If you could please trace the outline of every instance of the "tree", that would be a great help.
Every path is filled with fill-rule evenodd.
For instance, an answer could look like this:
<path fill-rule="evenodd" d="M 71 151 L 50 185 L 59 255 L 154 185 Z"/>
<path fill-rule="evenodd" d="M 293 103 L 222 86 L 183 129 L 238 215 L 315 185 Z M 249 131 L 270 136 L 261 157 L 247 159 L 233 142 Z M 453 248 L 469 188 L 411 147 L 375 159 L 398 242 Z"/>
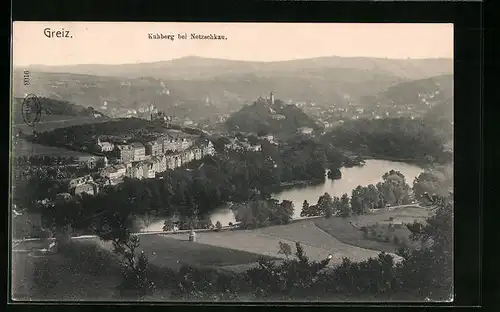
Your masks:
<path fill-rule="evenodd" d="M 405 288 L 417 291 L 420 295 L 429 297 L 436 300 L 444 300 L 449 299 L 452 294 L 453 282 L 453 254 L 453 197 L 452 193 L 448 198 L 440 197 L 431 198 L 432 205 L 436 207 L 435 214 L 426 220 L 425 224 L 414 223 L 407 226 L 411 233 L 410 238 L 415 241 L 419 241 L 422 245 L 421 249 L 413 250 L 406 248 L 400 248 L 399 253 L 406 259 L 400 267 L 401 278 Z"/>
<path fill-rule="evenodd" d="M 307 200 L 304 200 L 302 207 L 302 210 L 300 214 L 301 217 L 305 217 L 308 216 L 309 210 L 309 204 Z"/>
<path fill-rule="evenodd" d="M 172 220 L 168 219 L 164 221 L 163 230 L 163 231 L 167 232 L 168 231 L 173 231 L 174 229 L 174 224 Z"/>
<path fill-rule="evenodd" d="M 349 217 L 351 214 L 351 209 L 348 196 L 345 192 L 341 197 L 340 202 L 340 213 L 342 217 Z"/>
<path fill-rule="evenodd" d="M 327 193 L 319 197 L 317 205 L 319 209 L 325 217 L 329 218 L 332 216 L 333 212 L 333 200 L 331 196 Z"/>
<path fill-rule="evenodd" d="M 214 225 L 210 219 L 202 219 L 204 220 L 200 220 L 199 223 L 200 228 L 206 229 L 210 229 L 214 228 Z"/>
<path fill-rule="evenodd" d="M 147 257 L 143 251 L 137 256 L 137 250 L 140 245 L 138 236 L 132 234 L 127 241 L 120 240 L 119 242 L 113 241 L 114 251 L 116 253 L 123 259 L 122 264 L 124 279 L 118 288 L 122 296 L 129 297 L 137 297 L 141 298 L 152 292 L 154 288 L 154 284 L 149 281 L 147 276 L 148 262 Z"/>
<path fill-rule="evenodd" d="M 215 225 L 215 227 L 217 230 L 221 230 L 222 228 L 222 224 L 219 222 L 221 221 L 217 221 Z"/>
<path fill-rule="evenodd" d="M 277 215 L 278 220 L 278 224 L 288 224 L 293 217 L 294 213 L 294 207 L 293 203 L 289 200 L 283 200 L 280 204 L 278 209 L 278 217 Z"/>
<path fill-rule="evenodd" d="M 453 172 L 446 166 L 445 166 L 441 168 L 435 168 L 432 170 L 427 170 L 421 173 L 413 182 L 413 191 L 415 198 L 427 204 L 430 202 L 427 199 L 424 194 L 436 194 L 440 196 L 448 196 L 448 190 L 453 184 Z"/>
<path fill-rule="evenodd" d="M 377 188 L 382 195 L 383 201 L 385 204 L 389 204 L 391 205 L 396 203 L 396 197 L 394 193 L 394 185 L 391 183 L 380 182 L 377 184 Z"/>
<path fill-rule="evenodd" d="M 353 213 L 358 215 L 364 213 L 364 205 L 365 197 L 364 199 L 365 194 L 365 190 L 366 189 L 361 186 L 357 186 L 352 192 L 350 204 L 351 204 L 352 211 Z"/>
<path fill-rule="evenodd" d="M 406 183 L 404 175 L 398 171 L 391 170 L 383 175 L 383 183 L 384 195 L 385 201 L 391 204 L 395 204 L 400 205 L 409 202 L 409 194 L 410 188 L 408 184 Z"/>
<path fill-rule="evenodd" d="M 292 253 L 291 246 L 288 244 L 283 242 L 279 242 L 279 249 L 278 254 L 282 254 L 286 256 L 287 260 L 289 257 Z"/>

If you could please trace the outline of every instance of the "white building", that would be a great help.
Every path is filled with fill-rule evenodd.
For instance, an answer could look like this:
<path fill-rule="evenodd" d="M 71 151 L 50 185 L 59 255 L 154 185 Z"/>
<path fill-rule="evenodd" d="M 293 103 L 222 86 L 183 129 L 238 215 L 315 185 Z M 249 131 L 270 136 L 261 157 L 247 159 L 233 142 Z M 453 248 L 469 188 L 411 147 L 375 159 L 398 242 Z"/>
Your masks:
<path fill-rule="evenodd" d="M 115 165 L 104 168 L 99 175 L 109 181 L 111 185 L 115 185 L 121 182 L 126 175 L 126 166 L 122 165 Z"/>
<path fill-rule="evenodd" d="M 115 147 L 113 143 L 109 142 L 101 141 L 100 140 L 98 137 L 97 145 L 100 151 L 103 152 L 109 152 L 113 151 Z"/>

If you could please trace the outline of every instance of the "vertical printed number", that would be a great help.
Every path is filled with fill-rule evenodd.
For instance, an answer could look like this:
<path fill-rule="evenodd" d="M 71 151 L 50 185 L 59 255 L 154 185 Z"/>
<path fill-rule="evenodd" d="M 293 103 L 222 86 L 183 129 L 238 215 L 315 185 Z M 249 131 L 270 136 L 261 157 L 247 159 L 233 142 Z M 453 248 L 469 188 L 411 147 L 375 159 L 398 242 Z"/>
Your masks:
<path fill-rule="evenodd" d="M 30 84 L 30 72 L 26 70 L 23 73 L 23 82 L 24 86 L 29 86 Z"/>

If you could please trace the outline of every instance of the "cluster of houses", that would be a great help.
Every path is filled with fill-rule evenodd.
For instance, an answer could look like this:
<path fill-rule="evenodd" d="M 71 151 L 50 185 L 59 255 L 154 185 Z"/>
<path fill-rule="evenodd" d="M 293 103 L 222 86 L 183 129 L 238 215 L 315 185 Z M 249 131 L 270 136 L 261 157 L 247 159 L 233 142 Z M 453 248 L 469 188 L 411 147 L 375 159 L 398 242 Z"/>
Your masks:
<path fill-rule="evenodd" d="M 175 169 L 188 163 L 194 160 L 198 160 L 207 155 L 215 155 L 215 148 L 211 141 L 203 139 L 195 141 L 184 139 L 162 139 L 162 141 L 155 141 L 144 144 L 140 143 L 136 143 L 117 145 L 118 155 L 117 163 L 104 166 L 100 171 L 100 178 L 96 182 L 90 175 L 70 180 L 68 184 L 69 193 L 63 195 L 80 195 L 84 193 L 93 195 L 99 192 L 99 185 L 116 185 L 122 182 L 125 177 L 137 179 L 155 178 L 156 174 Z M 98 142 L 105 147 L 107 142 Z M 107 165 L 107 157 L 105 161 Z"/>
<path fill-rule="evenodd" d="M 235 151 L 252 151 L 257 152 L 262 150 L 262 148 L 261 144 L 252 144 L 247 141 L 241 141 L 236 138 L 230 139 L 229 143 L 224 145 L 224 149 L 230 151 L 228 150 Z"/>
<path fill-rule="evenodd" d="M 257 152 L 262 151 L 262 144 L 258 143 L 253 145 L 247 138 L 239 139 L 235 137 L 233 138 L 229 138 L 229 142 L 223 146 L 226 151 L 250 151 Z M 278 142 L 275 141 L 274 135 L 268 134 L 269 135 L 259 136 L 258 138 L 260 142 L 265 141 L 269 142 L 269 143 L 274 145 L 278 145 Z"/>

